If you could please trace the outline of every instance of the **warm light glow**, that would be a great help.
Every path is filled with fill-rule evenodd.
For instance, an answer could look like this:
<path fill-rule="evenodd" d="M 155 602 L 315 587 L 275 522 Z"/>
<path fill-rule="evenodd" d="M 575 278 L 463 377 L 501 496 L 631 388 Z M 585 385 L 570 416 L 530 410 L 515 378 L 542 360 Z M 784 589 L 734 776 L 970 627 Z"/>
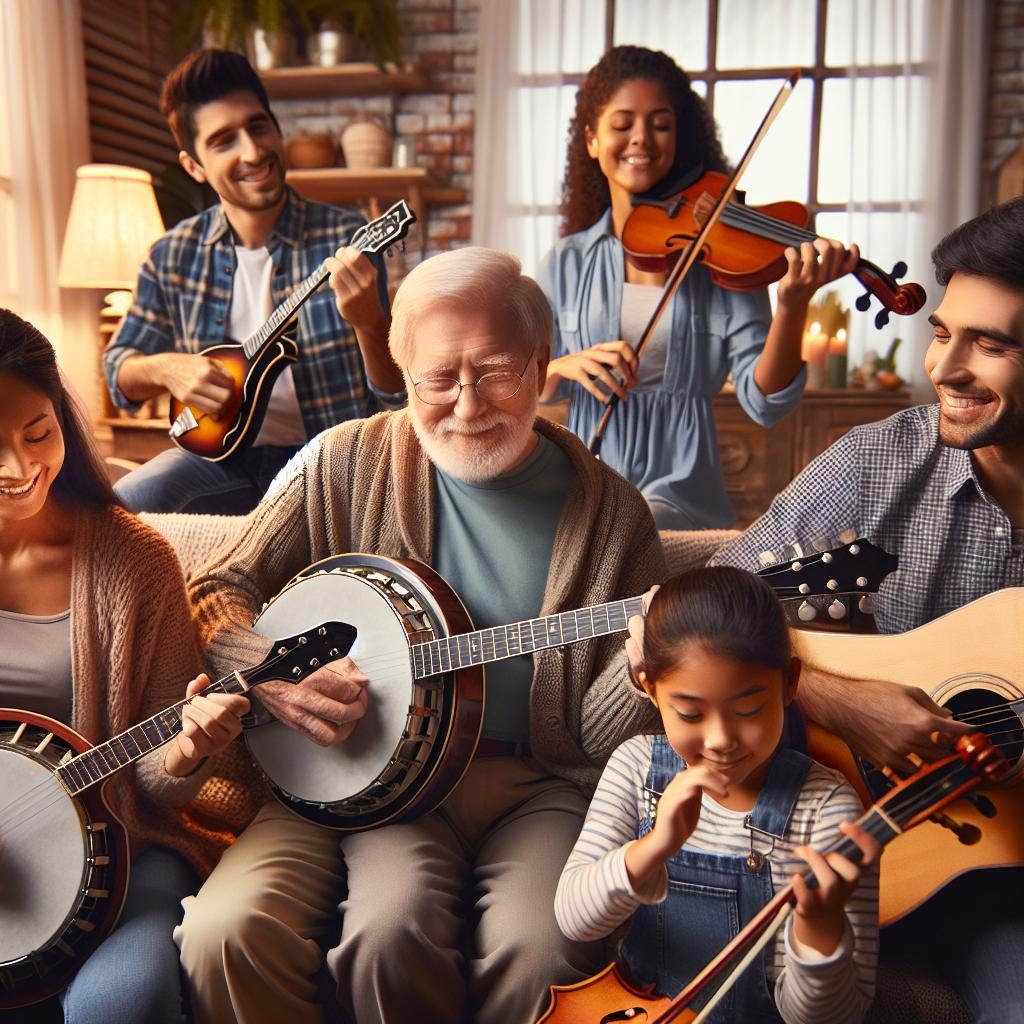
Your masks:
<path fill-rule="evenodd" d="M 153 192 L 151 175 L 144 170 L 109 164 L 88 164 L 79 167 L 60 260 L 59 283 L 62 287 L 132 289 L 150 247 L 165 231 Z"/>

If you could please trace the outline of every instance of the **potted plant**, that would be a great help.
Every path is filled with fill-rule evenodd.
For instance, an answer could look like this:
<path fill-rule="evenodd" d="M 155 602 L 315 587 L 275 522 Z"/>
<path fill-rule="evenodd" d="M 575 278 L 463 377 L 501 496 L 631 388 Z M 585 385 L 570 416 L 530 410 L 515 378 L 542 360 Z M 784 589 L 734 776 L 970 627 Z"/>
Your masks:
<path fill-rule="evenodd" d="M 311 19 L 317 27 L 306 41 L 311 63 L 325 63 L 324 54 L 329 52 L 341 54 L 337 62 L 347 59 L 343 55 L 347 52 L 358 53 L 358 46 L 350 48 L 336 36 L 348 34 L 364 46 L 370 58 L 379 65 L 398 62 L 400 55 L 400 26 L 396 0 L 295 0 L 296 6 L 302 6 L 302 16 Z M 316 53 L 321 57 L 314 61 Z"/>
<path fill-rule="evenodd" d="M 319 54 L 333 53 L 339 61 L 357 50 L 336 37 L 348 34 L 362 43 L 372 60 L 381 65 L 400 60 L 400 26 L 396 0 L 181 0 L 175 19 L 175 34 L 179 42 L 189 46 L 201 37 L 204 46 L 216 46 L 247 51 L 253 64 L 261 70 L 293 62 L 295 29 L 307 31 L 311 40 L 319 33 L 332 35 L 319 41 Z"/>

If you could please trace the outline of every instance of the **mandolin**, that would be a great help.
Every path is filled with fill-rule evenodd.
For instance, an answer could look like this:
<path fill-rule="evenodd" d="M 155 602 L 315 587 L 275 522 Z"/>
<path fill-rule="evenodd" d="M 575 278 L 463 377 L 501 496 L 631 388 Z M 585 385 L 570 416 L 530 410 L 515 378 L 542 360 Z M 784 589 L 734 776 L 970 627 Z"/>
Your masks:
<path fill-rule="evenodd" d="M 266 322 L 243 343 L 227 342 L 204 349 L 202 354 L 216 361 L 234 379 L 231 392 L 220 415 L 215 417 L 171 397 L 169 436 L 178 447 L 212 462 L 219 462 L 250 446 L 258 435 L 275 381 L 287 364 L 296 362 L 301 354 L 298 345 L 290 333 L 297 311 L 331 274 L 322 263 L 272 313 Z M 402 199 L 379 217 L 358 230 L 349 243 L 364 253 L 378 254 L 404 238 L 417 218 Z"/>

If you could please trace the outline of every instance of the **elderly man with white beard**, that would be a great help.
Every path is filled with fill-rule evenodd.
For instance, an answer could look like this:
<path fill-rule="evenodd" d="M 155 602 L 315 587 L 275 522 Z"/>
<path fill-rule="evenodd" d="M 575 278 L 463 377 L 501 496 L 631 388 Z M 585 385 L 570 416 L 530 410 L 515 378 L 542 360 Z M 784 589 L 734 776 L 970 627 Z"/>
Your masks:
<path fill-rule="evenodd" d="M 187 911 L 177 936 L 200 1019 L 323 1021 L 315 996 L 321 934 L 336 919 L 341 870 L 346 882 L 340 942 L 326 956 L 344 1012 L 360 1024 L 416 1020 L 422 1024 L 515 1024 L 535 1020 L 546 1004 L 548 985 L 579 981 L 603 964 L 602 949 L 565 940 L 554 921 L 553 900 L 559 874 L 579 832 L 590 793 L 609 754 L 625 738 L 651 727 L 650 704 L 623 680 L 625 661 L 621 638 L 613 636 L 508 659 L 489 666 L 482 740 L 465 776 L 440 808 L 414 821 L 343 837 L 339 857 L 337 837 L 269 803 L 225 857 Z M 217 673 L 261 659 L 269 643 L 249 628 L 261 604 L 309 563 L 347 550 L 414 558 L 433 566 L 459 593 L 479 629 L 641 594 L 666 573 L 654 523 L 639 492 L 589 454 L 573 434 L 536 416 L 553 334 L 550 309 L 541 291 L 509 254 L 471 247 L 435 256 L 411 271 L 395 297 L 389 346 L 409 388 L 409 409 L 342 425 L 323 434 L 254 516 L 245 537 L 193 582 L 192 592 L 209 657 Z M 374 700 L 373 668 L 345 660 L 318 670 L 299 685 L 265 683 L 259 696 L 274 714 L 318 743 L 345 742 Z"/>

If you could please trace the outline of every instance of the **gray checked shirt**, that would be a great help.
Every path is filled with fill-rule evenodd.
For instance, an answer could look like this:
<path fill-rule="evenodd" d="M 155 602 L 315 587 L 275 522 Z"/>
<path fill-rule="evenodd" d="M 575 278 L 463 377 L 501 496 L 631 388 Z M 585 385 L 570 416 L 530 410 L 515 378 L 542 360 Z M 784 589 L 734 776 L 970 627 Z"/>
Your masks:
<path fill-rule="evenodd" d="M 730 564 L 753 570 L 762 567 L 761 552 L 769 551 L 778 559 L 786 557 L 788 545 L 819 548 L 848 529 L 899 557 L 899 568 L 884 580 L 876 600 L 876 625 L 883 634 L 910 630 L 995 590 L 1024 584 L 1024 546 L 1014 545 L 1010 521 L 1004 510 L 985 493 L 975 473 L 969 452 L 942 444 L 938 431 L 939 407 L 933 404 L 904 410 L 880 422 L 855 427 L 807 466 L 743 535 L 714 555 L 710 564 Z"/>

